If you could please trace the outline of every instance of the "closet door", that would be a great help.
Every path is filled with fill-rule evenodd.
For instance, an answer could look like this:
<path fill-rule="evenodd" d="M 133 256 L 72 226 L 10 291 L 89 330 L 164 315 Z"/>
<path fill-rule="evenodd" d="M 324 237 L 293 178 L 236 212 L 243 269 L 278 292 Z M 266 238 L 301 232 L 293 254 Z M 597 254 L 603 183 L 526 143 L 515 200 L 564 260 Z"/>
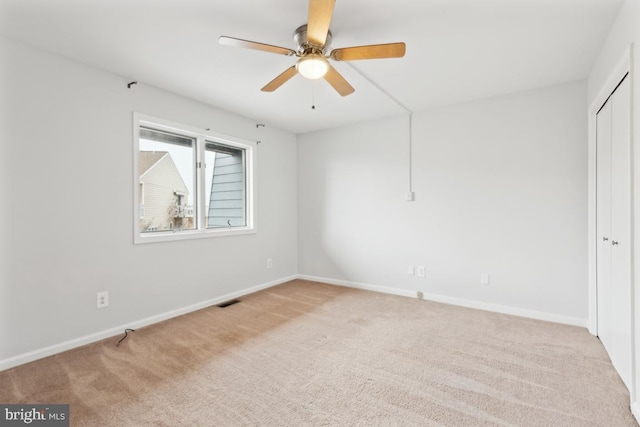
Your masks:
<path fill-rule="evenodd" d="M 611 239 L 611 193 L 612 189 L 611 150 L 611 101 L 610 98 L 597 115 L 597 186 L 596 190 L 597 204 L 597 255 L 597 328 L 598 336 L 610 355 L 611 349 L 615 347 L 613 340 L 613 320 L 614 314 L 612 280 L 611 268 L 612 264 L 611 254 L 612 250 Z"/>
<path fill-rule="evenodd" d="M 597 245 L 598 334 L 621 378 L 629 388 L 631 384 L 631 169 L 630 142 L 630 83 L 627 77 L 618 87 L 598 114 L 597 119 Z"/>
<path fill-rule="evenodd" d="M 631 384 L 631 311 L 632 304 L 631 281 L 631 164 L 630 141 L 630 79 L 626 78 L 611 97 L 612 105 L 612 135 L 611 139 L 612 151 L 611 232 L 611 273 L 614 312 L 613 321 L 613 339 L 615 343 L 620 343 L 617 349 L 620 353 L 616 358 L 614 365 L 628 388 Z"/>

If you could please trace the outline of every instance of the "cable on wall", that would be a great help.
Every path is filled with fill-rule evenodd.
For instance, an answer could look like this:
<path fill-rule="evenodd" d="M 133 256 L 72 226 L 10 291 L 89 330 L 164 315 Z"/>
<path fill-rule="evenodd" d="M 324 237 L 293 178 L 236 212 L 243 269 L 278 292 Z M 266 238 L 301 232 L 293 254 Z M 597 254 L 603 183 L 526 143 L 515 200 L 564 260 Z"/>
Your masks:
<path fill-rule="evenodd" d="M 344 63 L 351 68 L 362 77 L 382 93 L 408 113 L 408 149 L 409 153 L 408 164 L 408 186 L 407 201 L 414 201 L 414 196 L 412 184 L 412 118 L 413 112 L 396 98 L 369 77 L 355 66 L 348 62 Z"/>
<path fill-rule="evenodd" d="M 412 117 L 413 113 L 409 111 L 409 117 L 408 115 L 409 123 L 409 127 L 408 131 L 409 133 L 408 140 L 409 144 L 408 157 L 409 155 L 408 162 L 409 173 L 408 180 L 408 190 L 409 192 L 408 197 L 412 202 L 414 197 L 412 185 Z"/>

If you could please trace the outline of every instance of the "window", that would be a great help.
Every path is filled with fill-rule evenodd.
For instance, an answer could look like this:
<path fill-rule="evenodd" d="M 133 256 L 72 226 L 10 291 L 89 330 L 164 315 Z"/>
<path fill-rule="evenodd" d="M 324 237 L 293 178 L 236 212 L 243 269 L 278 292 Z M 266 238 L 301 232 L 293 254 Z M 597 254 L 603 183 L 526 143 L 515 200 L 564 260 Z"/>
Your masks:
<path fill-rule="evenodd" d="M 206 199 L 209 203 L 206 209 L 207 217 L 206 222 L 208 227 L 234 227 L 246 225 L 245 208 L 246 204 L 245 197 L 245 150 L 240 149 L 211 141 L 206 141 L 205 146 L 205 162 L 207 170 L 205 189 L 210 190 L 209 195 Z"/>
<path fill-rule="evenodd" d="M 138 243 L 250 233 L 256 232 L 253 218 L 254 204 L 253 178 L 254 156 L 254 143 L 153 118 L 135 113 L 134 118 L 134 134 L 135 218 L 135 234 L 134 241 Z"/>

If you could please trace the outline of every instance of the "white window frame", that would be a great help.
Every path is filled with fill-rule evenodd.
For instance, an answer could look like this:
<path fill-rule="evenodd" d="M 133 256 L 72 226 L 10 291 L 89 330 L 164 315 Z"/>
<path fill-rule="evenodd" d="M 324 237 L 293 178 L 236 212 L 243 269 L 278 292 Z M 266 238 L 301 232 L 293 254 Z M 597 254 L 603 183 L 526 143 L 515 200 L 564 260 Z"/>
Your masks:
<path fill-rule="evenodd" d="M 134 244 L 138 244 L 240 235 L 253 234 L 257 233 L 256 214 L 256 190 L 255 173 L 257 160 L 256 155 L 256 142 L 217 133 L 143 114 L 134 112 L 133 117 L 133 173 L 134 207 L 133 224 Z M 205 180 L 205 168 L 195 168 L 196 180 L 196 188 L 194 198 L 196 209 L 196 227 L 192 230 L 173 230 L 144 233 L 140 230 L 139 181 L 139 138 L 141 126 L 172 132 L 191 137 L 196 140 L 196 164 L 204 166 L 205 150 L 205 141 L 217 142 L 237 148 L 245 150 L 245 159 L 246 225 L 241 227 L 225 228 L 206 228 L 205 200 L 207 196 L 204 184 Z"/>

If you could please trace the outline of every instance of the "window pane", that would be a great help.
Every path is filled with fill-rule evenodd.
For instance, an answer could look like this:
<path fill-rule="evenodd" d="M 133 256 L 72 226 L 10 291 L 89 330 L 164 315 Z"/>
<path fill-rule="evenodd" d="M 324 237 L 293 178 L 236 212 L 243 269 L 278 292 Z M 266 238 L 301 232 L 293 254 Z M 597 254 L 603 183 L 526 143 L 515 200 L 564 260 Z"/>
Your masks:
<path fill-rule="evenodd" d="M 140 231 L 143 233 L 196 228 L 195 208 L 194 204 L 196 191 L 194 167 L 195 163 L 195 139 L 148 128 L 141 128 L 139 142 L 139 178 L 141 193 L 139 197 L 140 225 Z"/>
<path fill-rule="evenodd" d="M 207 141 L 205 147 L 206 178 L 205 183 L 207 191 L 206 222 L 207 228 L 222 227 L 237 227 L 246 225 L 245 178 L 245 150 L 214 142 Z"/>

